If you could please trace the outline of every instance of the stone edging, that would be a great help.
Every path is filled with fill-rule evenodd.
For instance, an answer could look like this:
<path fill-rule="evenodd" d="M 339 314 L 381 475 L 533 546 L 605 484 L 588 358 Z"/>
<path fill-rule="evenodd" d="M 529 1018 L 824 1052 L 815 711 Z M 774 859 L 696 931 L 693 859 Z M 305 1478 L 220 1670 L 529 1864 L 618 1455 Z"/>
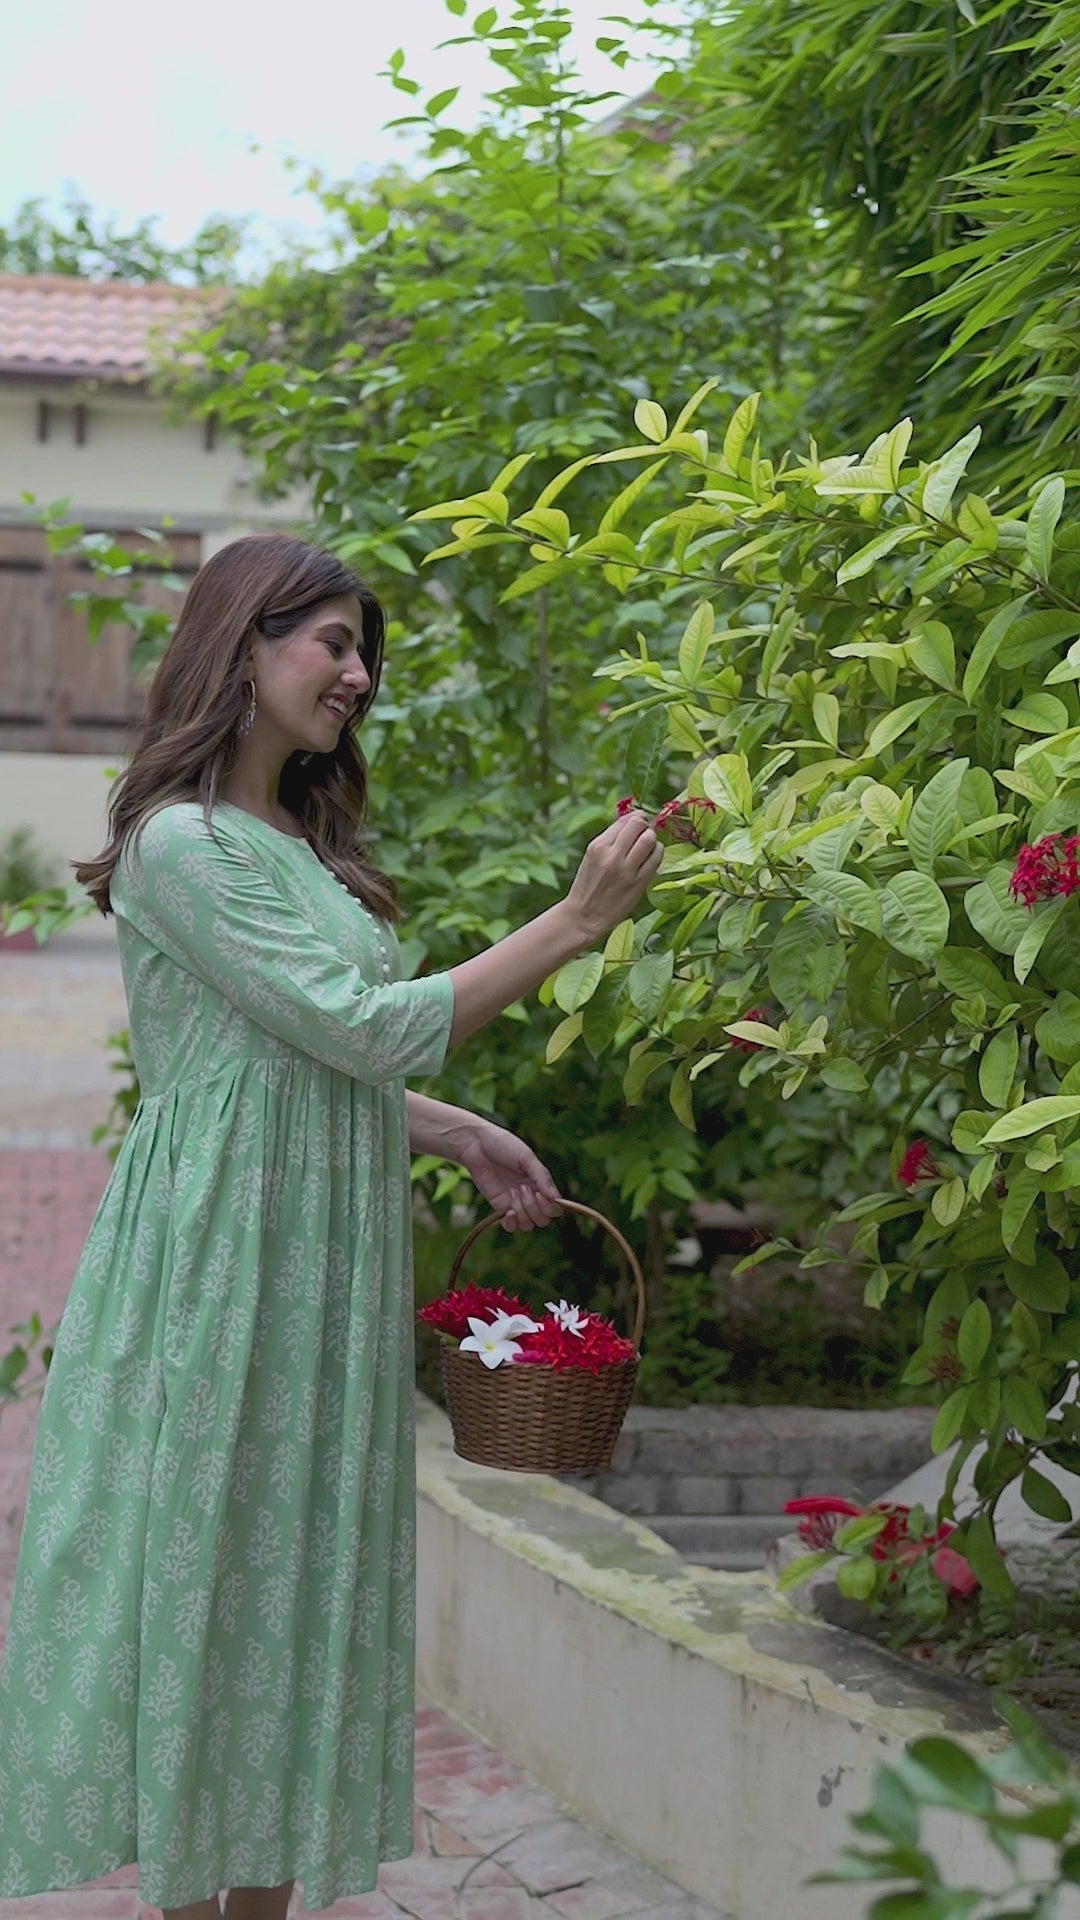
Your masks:
<path fill-rule="evenodd" d="M 645 1526 L 555 1479 L 478 1468 L 454 1456 L 447 1419 L 423 1399 L 418 1406 L 419 1582 L 418 1657 L 420 1684 L 592 1823 L 703 1900 L 744 1920 L 788 1920 L 795 1906 L 804 1920 L 858 1920 L 866 1908 L 864 1890 L 802 1887 L 807 1876 L 831 1863 L 850 1835 L 847 1816 L 868 1803 L 875 1767 L 926 1731 L 960 1732 L 980 1752 L 1003 1744 L 984 1690 L 944 1676 L 929 1678 L 870 1643 L 803 1616 L 760 1574 L 725 1574 L 689 1565 Z M 979 1833 L 953 1823 L 947 1846 L 958 1871 L 974 1883 L 994 1869 Z"/>

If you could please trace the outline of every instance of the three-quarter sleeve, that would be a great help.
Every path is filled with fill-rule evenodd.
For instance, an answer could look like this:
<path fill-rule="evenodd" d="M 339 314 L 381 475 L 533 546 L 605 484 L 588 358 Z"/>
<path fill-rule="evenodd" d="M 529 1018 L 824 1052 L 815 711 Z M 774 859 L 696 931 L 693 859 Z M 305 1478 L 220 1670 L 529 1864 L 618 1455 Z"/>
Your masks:
<path fill-rule="evenodd" d="M 251 1020 L 298 1051 L 372 1086 L 414 1074 L 435 1073 L 444 1061 L 454 1011 L 453 985 L 447 972 L 417 980 L 373 986 L 297 911 L 234 833 L 215 818 L 212 834 L 197 807 L 179 804 L 153 813 L 120 859 L 113 887 L 113 908 L 164 953 L 221 994 Z"/>

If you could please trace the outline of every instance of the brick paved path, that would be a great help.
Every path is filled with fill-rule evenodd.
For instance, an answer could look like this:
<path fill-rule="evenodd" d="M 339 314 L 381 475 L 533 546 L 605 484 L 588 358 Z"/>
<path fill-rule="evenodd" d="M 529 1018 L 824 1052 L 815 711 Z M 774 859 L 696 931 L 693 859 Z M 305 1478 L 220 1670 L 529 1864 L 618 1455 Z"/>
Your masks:
<path fill-rule="evenodd" d="M 338 1902 L 329 1912 L 335 1920 L 596 1920 L 722 1920 L 713 1909 L 705 1907 L 600 1836 L 570 1820 L 552 1797 L 521 1771 L 434 1706 L 421 1706 L 417 1716 L 415 1855 L 383 1868 L 377 1894 Z M 47 1328 L 60 1319 L 72 1275 L 109 1170 L 105 1155 L 94 1150 L 0 1150 L 0 1356 L 15 1343 L 8 1330 L 37 1307 Z M 6 1625 L 37 1416 L 37 1397 L 0 1409 L 0 1637 Z M 1 1920 L 138 1920 L 139 1907 L 135 1865 L 71 1891 L 0 1902 Z M 306 1912 L 294 1898 L 293 1920 Z"/>

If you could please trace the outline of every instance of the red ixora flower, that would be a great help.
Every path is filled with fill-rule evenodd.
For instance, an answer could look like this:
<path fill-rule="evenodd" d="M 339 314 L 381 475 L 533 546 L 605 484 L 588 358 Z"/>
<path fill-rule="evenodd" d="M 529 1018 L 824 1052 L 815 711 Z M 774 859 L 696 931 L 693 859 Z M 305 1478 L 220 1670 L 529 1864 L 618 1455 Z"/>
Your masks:
<path fill-rule="evenodd" d="M 738 1017 L 742 1022 L 771 1025 L 769 1009 L 753 1008 Z M 763 1050 L 759 1043 L 746 1038 L 729 1037 L 729 1045 L 732 1050 L 747 1053 Z"/>
<path fill-rule="evenodd" d="M 558 1371 L 575 1367 L 597 1374 L 613 1364 L 633 1359 L 635 1351 L 632 1341 L 618 1334 L 609 1321 L 593 1314 L 580 1318 L 580 1332 L 573 1333 L 550 1314 L 543 1320 L 538 1333 L 519 1335 L 520 1350 L 513 1364 L 546 1365 Z"/>
<path fill-rule="evenodd" d="M 676 840 L 697 846 L 701 843 L 693 819 L 693 809 L 697 808 L 709 812 L 716 812 L 716 805 L 710 799 L 699 796 L 689 796 L 685 798 L 672 798 L 663 805 L 654 817 L 653 825 L 658 834 L 668 833 Z"/>
<path fill-rule="evenodd" d="M 907 1148 L 896 1171 L 899 1183 L 910 1190 L 923 1181 L 940 1178 L 940 1172 L 929 1144 L 921 1138 L 915 1138 Z"/>
<path fill-rule="evenodd" d="M 1067 897 L 1080 888 L 1080 861 L 1078 855 L 1080 836 L 1065 836 L 1060 833 L 1053 833 L 1044 836 L 1033 844 L 1025 844 L 1020 850 L 1009 886 L 1010 891 L 1029 908 L 1040 902 L 1059 896 Z"/>
<path fill-rule="evenodd" d="M 693 809 L 697 808 L 709 812 L 716 812 L 715 802 L 700 796 L 690 796 L 685 798 L 674 797 L 663 804 L 654 816 L 651 824 L 658 835 L 670 834 L 673 838 L 697 846 L 700 842 L 693 820 Z M 616 817 L 622 817 L 639 807 L 641 803 L 635 795 L 626 795 L 617 802 Z"/>
<path fill-rule="evenodd" d="M 879 1562 L 894 1562 L 894 1571 L 929 1552 L 935 1572 L 950 1594 L 964 1599 L 978 1588 L 978 1578 L 964 1557 L 945 1543 L 956 1528 L 951 1521 L 943 1521 L 935 1531 L 915 1540 L 909 1532 L 910 1507 L 883 1502 L 862 1506 L 840 1496 L 808 1496 L 787 1502 L 783 1511 L 800 1515 L 799 1532 L 801 1540 L 816 1550 L 829 1550 L 839 1529 L 847 1520 L 883 1512 L 887 1517 L 885 1526 L 869 1545 L 870 1557 Z"/>
<path fill-rule="evenodd" d="M 470 1282 L 463 1288 L 452 1290 L 418 1311 L 416 1319 L 433 1327 L 439 1332 L 460 1340 L 468 1334 L 470 1318 L 492 1319 L 498 1311 L 513 1315 L 529 1312 L 521 1301 L 501 1288 L 484 1287 Z"/>

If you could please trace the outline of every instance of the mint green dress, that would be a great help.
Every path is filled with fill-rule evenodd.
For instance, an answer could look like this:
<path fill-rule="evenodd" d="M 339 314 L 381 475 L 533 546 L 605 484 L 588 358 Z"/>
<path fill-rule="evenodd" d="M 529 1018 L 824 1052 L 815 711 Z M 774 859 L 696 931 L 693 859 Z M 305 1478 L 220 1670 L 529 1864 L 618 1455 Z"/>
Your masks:
<path fill-rule="evenodd" d="M 312 849 L 228 804 L 214 808 L 212 837 L 197 804 L 161 808 L 122 860 L 112 889 L 141 1100 L 98 1210 L 70 1292 L 43 1394 L 0 1689 L 0 1898 L 71 1887 L 137 1861 L 143 1902 L 175 1908 L 235 1885 L 298 1881 L 311 1910 L 373 1889 L 378 1863 L 412 1852 L 414 1499 L 410 1188 L 404 1076 L 438 1071 L 449 1039 L 454 991 L 446 973 L 402 983 L 395 936 L 329 873 Z"/>

